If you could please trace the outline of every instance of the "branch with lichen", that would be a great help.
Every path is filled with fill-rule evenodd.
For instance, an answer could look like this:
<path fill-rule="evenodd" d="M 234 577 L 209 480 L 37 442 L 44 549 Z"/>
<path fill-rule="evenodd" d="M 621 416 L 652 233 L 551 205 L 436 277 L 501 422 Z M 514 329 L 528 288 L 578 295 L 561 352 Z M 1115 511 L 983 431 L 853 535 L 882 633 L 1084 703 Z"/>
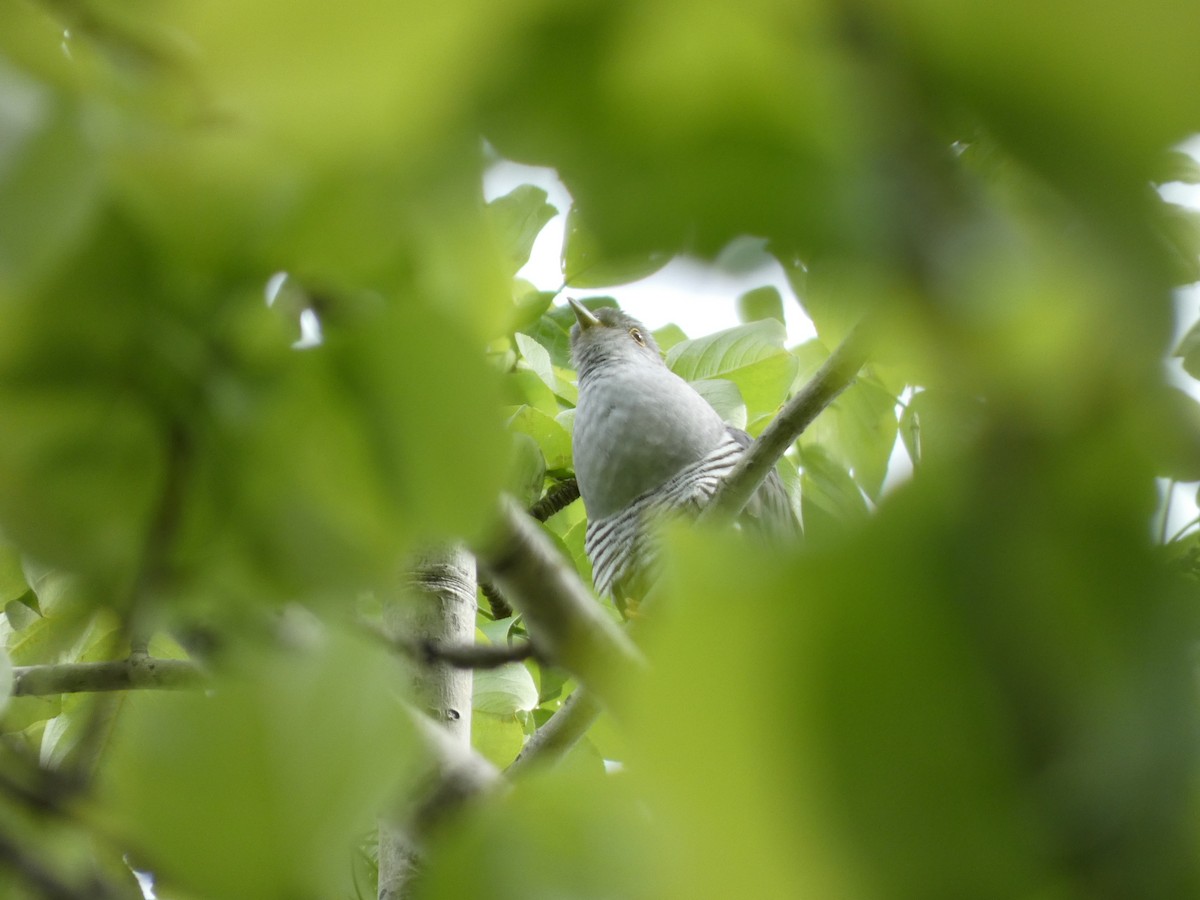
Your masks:
<path fill-rule="evenodd" d="M 100 662 L 67 664 L 34 665 L 13 668 L 13 695 L 18 696 L 40 696 L 70 693 L 122 691 L 136 689 L 169 690 L 195 688 L 203 683 L 206 676 L 197 664 L 190 660 L 156 658 L 141 654 L 134 654 L 126 659 Z"/>

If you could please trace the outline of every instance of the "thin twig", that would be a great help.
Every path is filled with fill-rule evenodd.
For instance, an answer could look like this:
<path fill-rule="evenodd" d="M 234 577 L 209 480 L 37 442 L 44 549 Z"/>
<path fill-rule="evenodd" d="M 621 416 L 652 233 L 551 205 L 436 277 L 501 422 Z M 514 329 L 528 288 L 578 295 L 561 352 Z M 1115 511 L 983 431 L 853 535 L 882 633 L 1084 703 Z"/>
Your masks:
<path fill-rule="evenodd" d="M 530 641 L 522 641 L 508 645 L 475 644 L 454 646 L 443 645 L 430 641 L 421 641 L 413 648 L 415 655 L 427 664 L 442 662 L 455 668 L 468 669 L 492 669 L 536 657 L 535 645 Z"/>
<path fill-rule="evenodd" d="M 562 705 L 529 739 L 518 755 L 505 770 L 506 775 L 515 778 L 559 760 L 583 737 L 602 711 L 599 701 L 584 687 L 578 687 Z"/>
<path fill-rule="evenodd" d="M 539 521 L 544 522 L 580 497 L 580 491 L 576 478 L 568 478 L 553 485 L 530 509 L 530 515 Z"/>

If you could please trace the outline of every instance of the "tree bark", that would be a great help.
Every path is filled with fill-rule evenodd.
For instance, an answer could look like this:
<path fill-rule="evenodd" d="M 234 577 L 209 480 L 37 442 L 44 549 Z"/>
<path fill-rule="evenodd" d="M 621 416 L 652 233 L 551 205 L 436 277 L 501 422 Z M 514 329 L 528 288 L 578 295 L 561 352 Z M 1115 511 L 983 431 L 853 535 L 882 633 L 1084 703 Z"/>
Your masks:
<path fill-rule="evenodd" d="M 398 641 L 415 641 L 434 646 L 462 646 L 474 642 L 476 602 L 476 579 L 474 559 L 463 548 L 439 549 L 420 554 L 406 570 L 396 595 L 386 601 L 383 626 L 391 639 Z M 410 676 L 414 701 L 444 732 L 450 743 L 469 751 L 472 689 L 472 670 L 456 667 L 444 660 L 428 658 L 410 663 Z M 421 849 L 422 836 L 431 823 L 454 804 L 430 804 L 426 798 L 412 803 L 405 810 L 380 822 L 378 855 L 379 875 L 378 900 L 401 900 L 410 895 Z"/>

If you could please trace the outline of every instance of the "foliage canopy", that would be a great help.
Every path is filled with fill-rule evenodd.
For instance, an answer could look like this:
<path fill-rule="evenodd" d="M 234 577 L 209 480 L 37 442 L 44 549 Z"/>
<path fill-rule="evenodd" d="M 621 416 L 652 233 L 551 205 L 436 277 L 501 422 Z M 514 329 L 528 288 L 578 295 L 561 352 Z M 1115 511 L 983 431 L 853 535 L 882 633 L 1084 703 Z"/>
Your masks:
<path fill-rule="evenodd" d="M 1155 187 L 1200 180 L 1196 164 L 1172 147 L 1200 130 L 1200 19 L 1184 0 L 1123 3 L 775 0 L 391 3 L 0 1 L 0 690 L 0 892 L 22 898 L 98 883 L 137 897 L 121 855 L 157 873 L 160 897 L 330 897 L 372 892 L 371 820 L 395 795 L 417 790 L 428 752 L 396 696 L 401 674 L 386 649 L 360 634 L 408 554 L 437 541 L 485 539 L 502 490 L 528 503 L 571 474 L 570 313 L 516 275 L 555 209 L 530 185 L 485 204 L 481 176 L 497 157 L 554 167 L 573 196 L 562 259 L 565 286 L 591 290 L 638 279 L 681 252 L 711 259 L 737 237 L 763 238 L 818 330 L 813 342 L 788 347 L 770 290 L 742 298 L 743 325 L 711 336 L 663 333 L 669 362 L 729 420 L 757 434 L 861 318 L 876 334 L 869 366 L 780 462 L 804 515 L 806 542 L 785 558 L 706 530 L 670 534 L 668 585 L 641 638 L 653 667 L 627 683 L 628 710 L 600 721 L 561 766 L 480 803 L 431 837 L 419 896 L 1183 897 L 1200 894 L 1197 714 L 1193 657 L 1200 569 L 1200 527 L 1160 535 L 1154 521 L 1162 486 L 1200 481 L 1200 405 L 1200 325 L 1176 322 L 1174 291 L 1200 278 L 1196 219 Z M 148 634 L 155 658 L 203 657 L 214 678 L 208 693 L 9 696 L 8 668 L 119 659 Z M 575 685 L 566 672 L 533 661 L 475 675 L 475 748 L 505 766 Z M 576 503 L 544 527 L 586 582 L 584 512 Z M 478 640 L 503 645 L 524 626 L 483 606 Z M 897 440 L 916 464 L 910 482 L 883 489 Z M 304 315 L 320 321 L 320 344 L 296 348 Z M 279 272 L 288 276 L 268 306 L 265 286 Z"/>

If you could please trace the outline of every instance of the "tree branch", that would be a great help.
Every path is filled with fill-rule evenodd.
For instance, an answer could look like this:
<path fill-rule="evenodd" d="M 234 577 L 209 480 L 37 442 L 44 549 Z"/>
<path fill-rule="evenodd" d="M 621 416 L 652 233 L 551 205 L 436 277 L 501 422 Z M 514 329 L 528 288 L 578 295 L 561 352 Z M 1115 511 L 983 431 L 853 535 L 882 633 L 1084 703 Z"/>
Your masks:
<path fill-rule="evenodd" d="M 206 678 L 197 664 L 189 660 L 162 659 L 136 654 L 123 660 L 89 663 L 26 666 L 13 668 L 13 695 L 18 696 L 36 696 L 88 692 L 105 692 L 136 689 L 182 689 L 198 687 Z"/>
<path fill-rule="evenodd" d="M 860 322 L 841 343 L 802 390 L 794 396 L 739 460 L 737 464 L 720 485 L 698 520 L 733 519 L 738 515 L 778 461 L 819 414 L 844 390 L 850 385 L 867 358 L 868 335 L 866 325 Z"/>
<path fill-rule="evenodd" d="M 539 521 L 544 522 L 579 498 L 580 492 L 576 478 L 568 478 L 554 484 L 529 510 L 530 515 Z M 499 619 L 513 615 L 511 607 L 496 586 L 486 579 L 481 579 L 479 587 L 491 607 L 494 618 Z"/>
<path fill-rule="evenodd" d="M 593 694 L 581 686 L 572 693 L 563 704 L 529 739 L 518 755 L 504 772 L 512 778 L 517 778 L 535 769 L 555 762 L 567 753 L 585 734 L 601 713 L 602 707 Z"/>
<path fill-rule="evenodd" d="M 580 497 L 580 492 L 576 478 L 567 478 L 557 483 L 547 491 L 545 495 L 530 508 L 530 515 L 539 521 L 544 522 Z"/>
<path fill-rule="evenodd" d="M 508 645 L 469 644 L 455 645 L 445 645 L 429 640 L 412 642 L 410 649 L 413 655 L 427 664 L 441 662 L 455 668 L 466 669 L 493 669 L 512 663 L 536 657 L 535 647 L 531 641 L 522 641 Z"/>
<path fill-rule="evenodd" d="M 498 535 L 477 554 L 480 563 L 522 614 L 535 645 L 551 660 L 577 675 L 581 681 L 605 700 L 611 699 L 614 674 L 644 665 L 643 657 L 626 634 L 608 617 L 574 571 L 535 522 L 510 498 L 502 499 Z"/>

